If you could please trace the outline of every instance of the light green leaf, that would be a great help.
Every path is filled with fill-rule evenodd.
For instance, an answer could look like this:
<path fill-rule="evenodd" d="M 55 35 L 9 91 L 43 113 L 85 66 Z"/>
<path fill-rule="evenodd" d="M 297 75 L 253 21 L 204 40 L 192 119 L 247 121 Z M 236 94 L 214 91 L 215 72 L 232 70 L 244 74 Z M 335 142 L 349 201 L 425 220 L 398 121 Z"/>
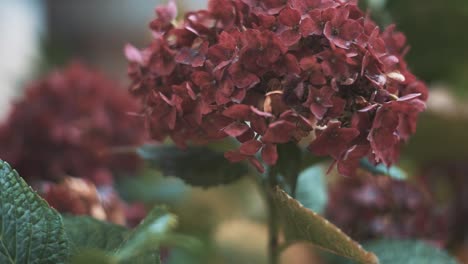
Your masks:
<path fill-rule="evenodd" d="M 72 257 L 71 262 L 73 264 L 91 264 L 89 263 L 96 264 L 119 264 L 118 260 L 116 259 L 111 255 L 104 251 L 96 249 L 84 249 L 83 251 L 76 255 Z"/>
<path fill-rule="evenodd" d="M 153 210 L 137 228 L 131 232 L 124 227 L 86 217 L 66 217 L 66 225 L 69 236 L 75 243 L 77 251 L 73 259 L 73 264 L 90 263 L 115 264 L 141 264 L 160 264 L 159 247 L 166 236 L 173 235 L 168 233 L 175 224 L 175 217 L 167 212 L 164 207 L 158 207 Z"/>
<path fill-rule="evenodd" d="M 292 198 L 281 189 L 276 188 L 273 195 L 278 211 L 279 216 L 282 218 L 282 226 L 288 243 L 303 241 L 304 242 L 309 242 L 320 248 L 356 261 L 359 263 L 372 264 L 379 263 L 377 257 L 372 253 L 366 251 L 356 242 L 350 238 L 335 226 L 319 215 L 301 205 L 298 201 Z"/>
<path fill-rule="evenodd" d="M 369 242 L 364 245 L 366 249 L 370 250 L 378 256 L 382 264 L 455 264 L 458 262 L 445 252 L 421 241 L 413 241 L 407 240 L 403 241 L 393 240 L 378 240 Z"/>
<path fill-rule="evenodd" d="M 140 251 L 139 255 L 136 255 L 128 259 L 123 259 L 118 262 L 118 264 L 161 264 L 161 261 L 159 251 L 155 250 L 150 250 L 144 251 Z"/>
<path fill-rule="evenodd" d="M 73 250 L 81 252 L 84 249 L 99 249 L 107 251 L 113 251 L 117 249 L 126 238 L 129 232 L 125 227 L 102 221 L 86 216 L 64 216 L 65 228 Z"/>
<path fill-rule="evenodd" d="M 360 162 L 361 167 L 366 170 L 376 175 L 385 175 L 397 180 L 406 180 L 408 177 L 407 173 L 401 169 L 395 166 L 388 167 L 383 164 L 376 165 L 376 166 L 371 163 L 368 159 L 362 159 Z"/>
<path fill-rule="evenodd" d="M 305 207 L 319 214 L 323 214 L 328 201 L 327 188 L 325 177 L 326 172 L 322 166 L 316 165 L 308 168 L 300 173 L 298 180 L 296 195 L 297 200 L 301 202 Z"/>
<path fill-rule="evenodd" d="M 126 261 L 131 260 L 136 262 L 135 258 L 154 259 L 152 258 L 159 259 L 159 254 L 158 250 L 165 235 L 169 233 L 177 224 L 177 220 L 175 216 L 167 211 L 166 207 L 155 207 L 136 229 L 131 233 L 129 238 L 121 245 L 116 255 L 119 260 Z M 145 261 L 141 261 L 142 264 Z"/>
<path fill-rule="evenodd" d="M 385 0 L 367 0 L 368 6 L 373 10 L 380 10 L 384 9 L 385 6 L 387 1 Z"/>
<path fill-rule="evenodd" d="M 191 254 L 183 250 L 177 249 L 172 249 L 167 261 L 168 264 L 182 264 L 180 263 L 189 264 L 198 264 L 207 263 L 195 257 Z"/>
<path fill-rule="evenodd" d="M 247 173 L 247 166 L 243 163 L 232 163 L 225 159 L 223 153 L 217 152 L 205 147 L 192 147 L 182 151 L 174 146 L 157 146 L 147 145 L 138 149 L 137 152 L 142 158 L 149 161 L 152 166 L 160 170 L 166 176 L 174 176 L 180 178 L 185 182 L 193 186 L 208 187 L 231 183 L 239 179 Z"/>
<path fill-rule="evenodd" d="M 6 162 L 0 161 L 0 263 L 10 264 L 53 263 L 66 263 L 69 254 L 68 247 L 68 243 L 61 216 L 33 191 Z"/>
<path fill-rule="evenodd" d="M 161 203 L 164 204 L 172 204 L 177 202 L 183 200 L 186 196 L 190 187 L 184 183 L 181 179 L 173 177 L 163 177 L 159 171 L 151 169 L 145 169 L 139 177 L 122 177 L 118 179 L 117 178 L 116 187 L 122 198 L 127 201 L 135 201 L 153 204 Z"/>

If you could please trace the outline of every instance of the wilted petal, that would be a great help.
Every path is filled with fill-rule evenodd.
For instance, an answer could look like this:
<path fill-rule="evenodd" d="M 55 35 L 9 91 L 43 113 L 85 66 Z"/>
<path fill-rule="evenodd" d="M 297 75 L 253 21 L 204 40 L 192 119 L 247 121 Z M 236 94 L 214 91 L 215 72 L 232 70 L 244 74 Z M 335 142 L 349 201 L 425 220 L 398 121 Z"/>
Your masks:
<path fill-rule="evenodd" d="M 259 116 L 262 117 L 269 118 L 274 116 L 272 114 L 267 112 L 261 111 L 257 108 L 253 106 L 250 107 L 250 108 L 254 114 Z"/>
<path fill-rule="evenodd" d="M 259 151 L 263 144 L 260 141 L 256 140 L 251 140 L 246 142 L 245 142 L 240 146 L 239 150 L 241 154 L 252 156 L 256 154 Z"/>
<path fill-rule="evenodd" d="M 239 136 L 246 132 L 250 128 L 247 124 L 240 122 L 233 122 L 233 123 L 224 128 L 223 130 L 226 134 L 230 136 L 235 137 Z"/>
<path fill-rule="evenodd" d="M 265 144 L 262 149 L 262 153 L 261 151 L 263 161 L 267 164 L 271 166 L 276 164 L 278 157 L 277 146 L 274 144 Z"/>
<path fill-rule="evenodd" d="M 255 135 L 255 133 L 253 129 L 249 129 L 244 133 L 236 138 L 239 142 L 244 143 L 253 139 L 254 139 Z"/>
<path fill-rule="evenodd" d="M 144 65 L 144 62 L 143 57 L 140 51 L 132 45 L 130 44 L 126 44 L 124 50 L 125 55 L 127 59 L 131 62 L 135 62 L 139 64 L 140 65 Z"/>
<path fill-rule="evenodd" d="M 348 150 L 343 156 L 337 163 L 338 172 L 343 175 L 350 176 L 354 176 L 359 166 L 360 162 L 361 159 L 367 155 L 370 151 L 370 146 L 368 145 L 356 145 Z"/>
<path fill-rule="evenodd" d="M 225 110 L 223 111 L 223 115 L 230 118 L 235 119 L 242 120 L 246 120 L 248 117 L 251 111 L 251 107 L 248 105 L 240 104 L 236 104 L 229 107 Z"/>
<path fill-rule="evenodd" d="M 253 130 L 257 133 L 261 135 L 263 135 L 265 134 L 268 127 L 267 123 L 266 118 L 261 116 L 255 115 L 254 115 L 250 117 L 251 126 Z"/>
<path fill-rule="evenodd" d="M 232 162 L 239 162 L 244 160 L 247 159 L 247 156 L 242 154 L 237 150 L 235 151 L 228 151 L 224 153 L 225 158 Z"/>
<path fill-rule="evenodd" d="M 301 15 L 298 10 L 294 9 L 287 7 L 289 8 L 284 8 L 280 13 L 278 17 L 279 22 L 286 26 L 291 27 L 298 26 L 301 19 Z"/>
<path fill-rule="evenodd" d="M 263 143 L 286 143 L 290 141 L 291 139 L 292 134 L 296 128 L 296 127 L 293 123 L 282 120 L 281 120 L 270 124 L 265 134 L 262 138 Z"/>
<path fill-rule="evenodd" d="M 175 0 L 169 0 L 168 4 L 166 5 L 156 7 L 155 11 L 159 19 L 161 19 L 165 21 L 165 22 L 169 22 L 173 20 L 177 17 L 177 11 L 178 13 L 176 2 L 175 4 Z"/>
<path fill-rule="evenodd" d="M 243 68 L 240 63 L 234 63 L 228 70 L 232 80 L 237 87 L 239 88 L 243 88 L 248 89 L 254 86 L 258 83 L 260 82 L 260 80 L 257 75 L 254 74 L 249 72 L 244 69 Z"/>
<path fill-rule="evenodd" d="M 286 46 L 292 46 L 298 43 L 301 38 L 301 34 L 296 30 L 290 29 L 292 30 L 287 30 L 283 32 L 282 32 L 280 36 L 282 41 L 283 41 Z"/>
<path fill-rule="evenodd" d="M 300 27 L 300 31 L 302 35 L 302 36 L 307 37 L 313 35 L 320 35 L 323 33 L 323 29 L 322 28 L 317 22 L 312 19 L 308 17 L 301 21 Z"/>
<path fill-rule="evenodd" d="M 263 166 L 260 162 L 259 160 L 254 157 L 249 157 L 248 159 L 251 164 L 256 168 L 259 173 L 264 173 L 265 170 Z"/>
<path fill-rule="evenodd" d="M 421 96 L 421 93 L 414 93 L 412 94 L 408 94 L 404 96 L 398 98 L 398 101 L 407 101 L 417 98 Z"/>
<path fill-rule="evenodd" d="M 317 134 L 317 138 L 309 145 L 308 149 L 313 153 L 320 156 L 329 155 L 335 159 L 339 159 L 343 153 L 351 147 L 350 144 L 359 134 L 358 130 L 354 128 L 341 128 L 341 122 L 330 122 L 325 130 Z"/>

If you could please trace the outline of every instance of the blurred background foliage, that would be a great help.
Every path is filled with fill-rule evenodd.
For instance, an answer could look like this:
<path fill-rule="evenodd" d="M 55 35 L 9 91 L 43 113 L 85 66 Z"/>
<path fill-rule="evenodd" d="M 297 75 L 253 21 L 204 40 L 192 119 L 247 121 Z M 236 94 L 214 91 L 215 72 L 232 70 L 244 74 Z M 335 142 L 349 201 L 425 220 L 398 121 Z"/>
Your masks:
<path fill-rule="evenodd" d="M 466 96 L 467 94 L 465 86 L 468 82 L 468 53 L 464 51 L 468 44 L 468 40 L 464 33 L 465 29 L 463 27 L 468 24 L 468 2 L 463 0 L 440 1 L 434 0 L 421 1 L 388 1 L 387 5 L 387 9 L 394 21 L 402 31 L 406 33 L 411 47 L 411 51 L 408 55 L 408 60 L 416 75 L 417 75 L 429 82 L 444 82 L 451 85 L 458 94 Z"/>
<path fill-rule="evenodd" d="M 465 226 L 468 219 L 468 149 L 468 51 L 468 0 L 441 1 L 437 0 L 361 0 L 360 4 L 369 9 L 377 20 L 384 26 L 395 22 L 406 35 L 411 48 L 407 58 L 413 72 L 428 83 L 432 91 L 427 111 L 420 119 L 417 133 L 404 148 L 400 166 L 409 176 L 409 182 L 423 187 L 423 192 L 429 197 L 434 210 L 445 213 L 448 229 L 447 238 L 442 247 L 447 248 L 462 261 L 468 262 L 468 231 Z M 83 1 L 67 0 L 8 0 L 0 2 L 0 54 L 4 59 L 0 60 L 0 83 L 1 99 L 0 118 L 8 112 L 8 106 L 15 96 L 20 96 L 24 83 L 53 68 L 77 59 L 102 70 L 114 78 L 126 84 L 126 62 L 122 52 L 125 43 L 130 42 L 142 47 L 151 37 L 146 25 L 154 15 L 153 8 L 161 1 L 149 0 L 130 1 L 122 0 Z M 266 263 L 267 229 L 265 225 L 266 214 L 262 198 L 254 181 L 247 176 L 230 185 L 221 185 L 207 189 L 200 187 L 191 188 L 180 179 L 164 176 L 164 171 L 149 165 L 138 178 L 123 178 L 116 182 L 117 188 L 123 199 L 130 201 L 142 201 L 149 207 L 156 204 L 167 204 L 179 220 L 178 231 L 195 236 L 205 243 L 205 250 L 197 258 L 181 250 L 175 250 L 167 256 L 167 263 Z M 332 173 L 323 178 L 329 164 L 325 163 L 308 170 L 299 179 L 298 197 L 307 207 L 323 213 L 328 200 L 327 188 L 334 185 L 341 177 Z M 283 254 L 284 263 L 323 263 L 323 253 L 307 245 L 297 244 Z M 181 10 L 201 9 L 206 5 L 206 1 L 178 0 Z M 304 169 L 318 161 L 309 154 L 299 166 Z M 365 220 L 356 219 L 356 226 L 366 225 Z M 354 230 L 343 230 L 350 233 Z M 368 186 L 366 190 L 374 190 Z"/>

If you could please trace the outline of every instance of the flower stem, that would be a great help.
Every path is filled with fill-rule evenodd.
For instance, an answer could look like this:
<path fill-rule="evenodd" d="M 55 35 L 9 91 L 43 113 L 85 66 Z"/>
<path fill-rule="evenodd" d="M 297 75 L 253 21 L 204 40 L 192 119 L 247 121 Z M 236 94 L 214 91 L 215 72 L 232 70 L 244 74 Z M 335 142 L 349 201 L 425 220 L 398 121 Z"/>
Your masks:
<path fill-rule="evenodd" d="M 269 264 L 279 264 L 279 231 L 278 216 L 273 196 L 274 190 L 277 184 L 276 177 L 275 173 L 270 169 L 267 176 L 265 187 L 266 200 L 267 204 L 268 216 L 269 238 L 268 242 Z"/>

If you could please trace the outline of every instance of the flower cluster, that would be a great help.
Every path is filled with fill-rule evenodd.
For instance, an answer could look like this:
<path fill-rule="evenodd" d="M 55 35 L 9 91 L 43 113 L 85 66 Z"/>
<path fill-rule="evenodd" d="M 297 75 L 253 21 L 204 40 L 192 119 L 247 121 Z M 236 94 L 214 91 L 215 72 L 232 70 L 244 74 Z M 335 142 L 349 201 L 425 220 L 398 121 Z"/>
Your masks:
<path fill-rule="evenodd" d="M 329 199 L 326 212 L 327 218 L 348 233 L 354 238 L 360 240 L 366 240 L 380 238 L 405 239 L 422 239 L 439 246 L 443 246 L 448 242 L 449 228 L 449 218 L 446 210 L 439 210 L 433 198 L 426 189 L 406 181 L 395 180 L 385 176 L 377 176 L 361 173 L 351 178 L 341 178 L 330 188 Z"/>
<path fill-rule="evenodd" d="M 47 180 L 57 182 L 68 176 L 90 179 L 96 186 L 111 185 L 113 177 L 117 171 L 132 171 L 138 168 L 139 161 L 136 155 L 112 154 L 113 148 L 140 145 L 145 135 L 139 128 L 142 119 L 130 116 L 128 112 L 137 111 L 138 107 L 136 101 L 129 97 L 127 92 L 101 75 L 78 64 L 72 64 L 62 71 L 53 72 L 49 76 L 26 87 L 24 98 L 16 102 L 8 118 L 0 127 L 0 158 L 10 163 L 30 183 Z"/>
<path fill-rule="evenodd" d="M 356 1 L 336 0 L 210 0 L 207 10 L 186 13 L 182 21 L 176 22 L 177 10 L 173 1 L 156 9 L 157 18 L 150 23 L 154 38 L 149 46 L 140 50 L 128 44 L 125 49 L 126 58 L 130 61 L 129 74 L 133 82 L 130 90 L 141 98 L 152 138 L 160 141 L 169 136 L 179 147 L 185 147 L 187 143 L 203 143 L 227 137 L 236 138 L 241 144 L 240 149 L 225 153 L 227 158 L 235 162 L 247 159 L 262 172 L 263 166 L 255 156 L 260 152 L 264 163 L 274 165 L 278 157 L 277 144 L 301 141 L 314 132 L 317 137 L 309 145 L 310 151 L 317 155 L 329 155 L 337 161 L 339 172 L 348 175 L 353 174 L 360 158 L 367 156 L 376 163 L 392 164 L 397 160 L 400 146 L 415 130 L 418 113 L 424 110 L 427 97 L 427 87 L 409 71 L 403 58 L 406 52 L 405 37 L 391 26 L 382 32 L 376 24 L 357 7 Z"/>

